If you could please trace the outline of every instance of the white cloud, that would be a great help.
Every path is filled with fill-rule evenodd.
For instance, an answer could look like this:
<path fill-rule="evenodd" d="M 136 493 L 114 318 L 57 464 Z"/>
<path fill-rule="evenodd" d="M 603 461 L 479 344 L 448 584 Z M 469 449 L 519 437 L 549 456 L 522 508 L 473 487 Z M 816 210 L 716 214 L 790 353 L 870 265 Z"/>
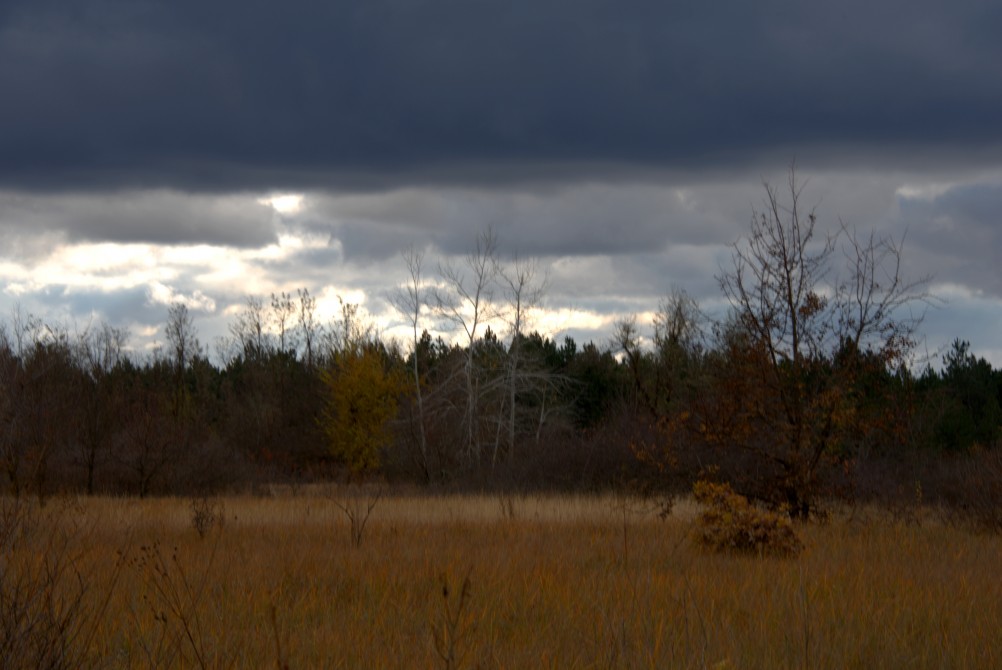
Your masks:
<path fill-rule="evenodd" d="M 925 200 L 933 200 L 947 192 L 956 185 L 952 182 L 943 182 L 937 183 L 916 183 L 904 184 L 895 190 L 895 197 L 914 200 L 918 199 Z"/>
<path fill-rule="evenodd" d="M 188 294 L 184 294 L 170 287 L 158 282 L 154 282 L 149 286 L 148 293 L 149 298 L 152 303 L 163 305 L 170 305 L 176 303 L 184 304 L 190 309 L 210 313 L 216 311 L 216 302 L 211 297 L 207 296 L 200 290 L 196 290 Z"/>
<path fill-rule="evenodd" d="M 532 310 L 529 328 L 547 336 L 554 337 L 561 333 L 573 330 L 584 330 L 588 331 L 610 329 L 615 321 L 621 316 L 617 314 L 603 314 L 595 311 L 582 309 L 562 307 L 561 308 Z"/>
<path fill-rule="evenodd" d="M 300 212 L 303 206 L 304 194 L 275 194 L 258 200 L 259 203 L 268 205 L 278 213 L 287 216 L 296 214 Z"/>

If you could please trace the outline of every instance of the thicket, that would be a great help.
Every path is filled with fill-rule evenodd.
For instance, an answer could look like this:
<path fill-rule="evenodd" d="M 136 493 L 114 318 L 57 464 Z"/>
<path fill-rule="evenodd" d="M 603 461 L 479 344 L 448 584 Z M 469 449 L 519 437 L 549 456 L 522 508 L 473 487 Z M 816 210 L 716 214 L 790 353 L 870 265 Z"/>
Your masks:
<path fill-rule="evenodd" d="M 1002 409 L 1002 374 L 958 339 L 937 368 L 917 365 L 909 355 L 920 322 L 900 316 L 899 308 L 927 299 L 922 284 L 903 280 L 900 244 L 841 228 L 831 237 L 815 234 L 815 212 L 798 209 L 799 190 L 791 174 L 789 202 L 769 188 L 764 213 L 755 214 L 749 236 L 735 247 L 735 267 L 719 279 L 733 308 L 724 320 L 713 323 L 684 291 L 675 290 L 659 306 L 652 333 L 626 319 L 608 344 L 557 341 L 530 329 L 530 312 L 541 300 L 547 280 L 533 263 L 499 261 L 494 234 L 487 230 L 461 264 L 439 267 L 438 290 L 430 291 L 418 252 L 404 255 L 412 279 L 394 301 L 413 329 L 412 343 L 382 341 L 348 304 L 333 323 L 321 324 L 309 292 L 250 298 L 211 358 L 198 339 L 195 319 L 181 303 L 168 309 L 162 350 L 144 358 L 128 353 L 129 333 L 101 323 L 75 333 L 16 310 L 0 327 L 0 466 L 3 491 L 45 498 L 53 493 L 199 494 L 226 489 L 247 490 L 266 483 L 365 477 L 457 488 L 558 489 L 589 490 L 636 484 L 646 491 L 687 491 L 709 465 L 738 495 L 797 516 L 823 515 L 825 502 L 837 498 L 891 501 L 916 497 L 970 511 L 982 527 L 997 528 L 1002 496 L 996 477 Z M 450 344 L 424 330 L 431 317 L 451 320 L 463 341 Z M 830 262 L 849 259 L 841 274 Z"/>

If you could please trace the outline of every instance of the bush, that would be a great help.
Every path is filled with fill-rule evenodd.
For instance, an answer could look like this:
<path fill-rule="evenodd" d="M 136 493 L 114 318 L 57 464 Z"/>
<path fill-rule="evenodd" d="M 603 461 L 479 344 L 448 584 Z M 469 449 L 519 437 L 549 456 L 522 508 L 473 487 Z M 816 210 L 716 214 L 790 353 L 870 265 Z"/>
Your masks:
<path fill-rule="evenodd" d="M 798 554 L 803 548 L 788 515 L 756 509 L 745 497 L 733 492 L 729 485 L 700 480 L 693 485 L 693 492 L 695 500 L 706 507 L 698 518 L 697 540 L 703 545 L 716 551 L 791 556 Z"/>
<path fill-rule="evenodd" d="M 191 516 L 191 524 L 200 538 L 204 538 L 214 526 L 222 527 L 225 521 L 225 515 L 223 503 L 205 496 L 191 498 L 190 504 Z"/>

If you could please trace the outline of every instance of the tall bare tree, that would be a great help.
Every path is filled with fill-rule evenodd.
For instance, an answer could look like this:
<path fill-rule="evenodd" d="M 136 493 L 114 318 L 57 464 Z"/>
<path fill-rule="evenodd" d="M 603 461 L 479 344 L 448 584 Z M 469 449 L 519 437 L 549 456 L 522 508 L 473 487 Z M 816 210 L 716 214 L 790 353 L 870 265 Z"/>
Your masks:
<path fill-rule="evenodd" d="M 511 338 L 507 361 L 507 447 L 509 459 L 514 458 L 518 409 L 517 396 L 520 387 L 542 380 L 523 373 L 522 347 L 525 327 L 531 310 L 539 306 L 548 284 L 548 278 L 545 273 L 541 274 L 536 260 L 523 258 L 516 255 L 510 265 L 499 265 L 497 271 L 505 298 L 507 319 Z M 492 459 L 493 463 L 497 462 L 499 447 L 496 439 Z"/>
<path fill-rule="evenodd" d="M 263 301 L 258 297 L 248 296 L 245 303 L 245 307 L 234 322 L 230 324 L 230 331 L 242 354 L 245 359 L 258 360 L 263 359 L 271 350 L 270 338 L 267 329 L 267 318 Z"/>
<path fill-rule="evenodd" d="M 112 327 L 106 322 L 82 332 L 78 338 L 78 364 L 83 372 L 80 376 L 79 404 L 75 460 L 84 468 L 86 492 L 90 495 L 94 493 L 98 469 L 110 453 L 113 432 L 118 421 L 120 401 L 111 376 L 112 370 L 124 360 L 124 351 L 129 339 L 129 330 Z"/>
<path fill-rule="evenodd" d="M 480 435 L 480 394 L 476 366 L 476 342 L 482 326 L 495 316 L 494 293 L 496 286 L 497 262 L 497 235 L 492 227 L 488 227 L 478 235 L 473 251 L 467 254 L 460 266 L 447 262 L 439 265 L 439 272 L 445 288 L 434 291 L 435 304 L 439 313 L 464 335 L 467 347 L 464 371 L 466 402 L 464 421 L 467 455 L 476 463 L 480 463 L 482 456 L 482 443 Z"/>
<path fill-rule="evenodd" d="M 842 344 L 849 342 L 858 350 L 868 347 L 875 348 L 881 357 L 892 363 L 901 361 L 915 345 L 915 335 L 924 317 L 925 307 L 937 301 L 927 290 L 931 277 L 926 275 L 910 280 L 905 279 L 901 270 L 904 236 L 900 240 L 877 236 L 874 230 L 865 236 L 843 223 L 841 229 L 845 274 L 836 289 L 835 333 Z"/>
<path fill-rule="evenodd" d="M 271 293 L 271 319 L 276 335 L 279 352 L 285 353 L 294 348 L 292 329 L 296 312 L 296 306 L 290 294 L 284 291 L 277 294 Z"/>
<path fill-rule="evenodd" d="M 411 372 L 414 391 L 414 399 L 417 415 L 415 420 L 420 462 L 420 466 L 426 478 L 431 478 L 431 467 L 425 422 L 423 384 L 419 361 L 419 354 L 422 311 L 426 304 L 427 298 L 422 276 L 424 256 L 424 252 L 411 245 L 401 254 L 408 272 L 407 283 L 390 296 L 391 303 L 407 320 L 411 328 L 412 338 L 412 368 Z"/>
<path fill-rule="evenodd" d="M 314 347 L 318 336 L 319 326 L 316 317 L 316 298 L 310 295 L 308 289 L 302 287 L 298 291 L 299 303 L 297 313 L 297 319 L 303 345 L 306 365 L 311 370 L 314 366 Z"/>
<path fill-rule="evenodd" d="M 200 345 L 198 341 L 193 319 L 186 304 L 179 302 L 175 302 L 169 306 L 167 322 L 165 326 L 165 334 L 170 350 L 171 360 L 179 374 L 189 367 L 194 357 L 200 354 Z"/>

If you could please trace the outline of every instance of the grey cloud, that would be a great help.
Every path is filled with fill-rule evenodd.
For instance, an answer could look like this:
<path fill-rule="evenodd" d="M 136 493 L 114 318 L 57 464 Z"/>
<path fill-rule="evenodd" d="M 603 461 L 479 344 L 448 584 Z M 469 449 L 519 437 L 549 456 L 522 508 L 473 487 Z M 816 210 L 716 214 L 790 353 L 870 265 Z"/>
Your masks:
<path fill-rule="evenodd" d="M 153 305 L 149 300 L 147 290 L 142 287 L 117 290 L 112 292 L 74 289 L 60 286 L 48 286 L 44 290 L 25 295 L 24 298 L 42 307 L 45 314 L 64 312 L 70 318 L 81 328 L 85 328 L 92 315 L 111 324 L 123 325 L 133 323 L 146 324 L 155 322 L 166 314 L 166 308 L 161 305 Z"/>
<path fill-rule="evenodd" d="M 935 269 L 935 281 L 961 284 L 976 292 L 983 292 L 996 297 L 1002 297 L 1002 222 L 998 214 L 1002 211 L 1002 182 L 963 184 L 955 186 L 936 196 L 927 198 L 902 196 L 899 200 L 899 216 L 902 224 L 908 224 L 908 249 L 916 251 L 921 265 Z"/>
<path fill-rule="evenodd" d="M 381 193 L 309 194 L 305 201 L 306 209 L 295 225 L 332 235 L 350 262 L 392 259 L 407 245 L 430 246 L 446 254 L 463 254 L 470 250 L 477 232 L 492 224 L 498 234 L 502 252 L 545 257 L 648 254 L 669 251 L 683 245 L 698 250 L 730 245 L 746 234 L 753 211 L 764 208 L 764 181 L 778 188 L 785 199 L 787 167 L 735 170 L 715 175 L 667 175 L 659 181 L 649 177 L 638 182 L 585 182 L 558 187 L 514 186 L 507 188 L 405 188 Z M 887 233 L 901 232 L 903 215 L 892 215 L 898 207 L 894 191 L 903 184 L 943 179 L 943 173 L 878 171 L 871 167 L 833 170 L 811 164 L 797 167 L 803 190 L 801 205 L 816 208 L 822 228 L 836 231 L 842 222 L 867 230 L 874 228 Z M 700 253 L 676 258 L 677 262 L 691 265 Z M 700 267 L 690 267 L 691 274 L 699 274 Z"/>
<path fill-rule="evenodd" d="M 700 246 L 731 243 L 748 219 L 754 189 L 733 185 L 726 197 L 720 197 L 726 189 L 718 186 L 680 186 L 644 184 L 585 184 L 542 192 L 530 189 L 493 190 L 409 189 L 380 194 L 358 194 L 347 196 L 318 196 L 307 198 L 307 210 L 299 224 L 310 229 L 328 231 L 342 246 L 347 260 L 392 258 L 409 245 L 432 246 L 446 254 L 463 254 L 470 250 L 477 232 L 490 225 L 496 229 L 502 253 L 541 256 L 587 255 L 623 255 L 654 252 L 679 244 Z"/>
<path fill-rule="evenodd" d="M 921 334 L 926 338 L 917 354 L 934 358 L 930 362 L 935 368 L 940 364 L 942 352 L 956 339 L 968 341 L 976 355 L 988 357 L 996 367 L 1002 366 L 1002 348 L 997 334 L 1002 331 L 1002 307 L 997 300 L 987 300 L 983 298 L 954 296 L 939 309 L 929 309 L 922 324 Z"/>
<path fill-rule="evenodd" d="M 515 0 L 507 2 L 364 0 L 269 3 L 134 0 L 11 0 L 0 13 L 0 182 L 18 188 L 170 187 L 184 189 L 292 188 L 536 180 L 540 174 L 604 175 L 619 169 L 699 169 L 761 162 L 763 155 L 789 154 L 802 147 L 868 146 L 874 154 L 909 147 L 982 147 L 1002 140 L 1002 43 L 996 37 L 1002 9 L 981 1 L 792 3 L 785 0 L 702 2 Z"/>
<path fill-rule="evenodd" d="M 3 250 L 0 254 L 0 258 L 6 258 L 17 259 L 29 267 L 49 256 L 53 250 L 65 242 L 66 237 L 63 231 L 57 230 L 46 230 L 47 226 L 35 227 L 21 223 L 17 225 L 6 224 L 0 221 L 0 244 Z"/>
<path fill-rule="evenodd" d="M 259 246 L 275 240 L 277 225 L 272 208 L 257 203 L 252 194 L 216 195 L 188 194 L 176 191 L 157 190 L 125 192 L 44 194 L 17 192 L 0 192 L 0 229 L 18 239 L 47 232 L 71 241 L 147 242 L 169 244 L 218 244 L 238 247 Z"/>
<path fill-rule="evenodd" d="M 49 285 L 42 289 L 13 296 L 0 292 L 0 322 L 6 322 L 13 309 L 19 309 L 25 314 L 34 314 L 50 327 L 66 330 L 71 336 L 81 334 L 90 328 L 104 322 L 115 327 L 128 329 L 131 333 L 132 345 L 141 344 L 149 340 L 138 335 L 143 328 L 160 329 L 166 317 L 166 306 L 151 304 L 145 288 L 122 289 L 110 292 L 74 289 L 58 285 Z"/>
<path fill-rule="evenodd" d="M 310 284 L 313 279 L 321 280 L 329 276 L 332 269 L 341 266 L 344 262 L 344 254 L 336 240 L 332 240 L 326 247 L 303 249 L 285 258 L 277 260 L 268 259 L 251 262 L 265 272 L 276 273 L 282 276 L 295 277 Z"/>

